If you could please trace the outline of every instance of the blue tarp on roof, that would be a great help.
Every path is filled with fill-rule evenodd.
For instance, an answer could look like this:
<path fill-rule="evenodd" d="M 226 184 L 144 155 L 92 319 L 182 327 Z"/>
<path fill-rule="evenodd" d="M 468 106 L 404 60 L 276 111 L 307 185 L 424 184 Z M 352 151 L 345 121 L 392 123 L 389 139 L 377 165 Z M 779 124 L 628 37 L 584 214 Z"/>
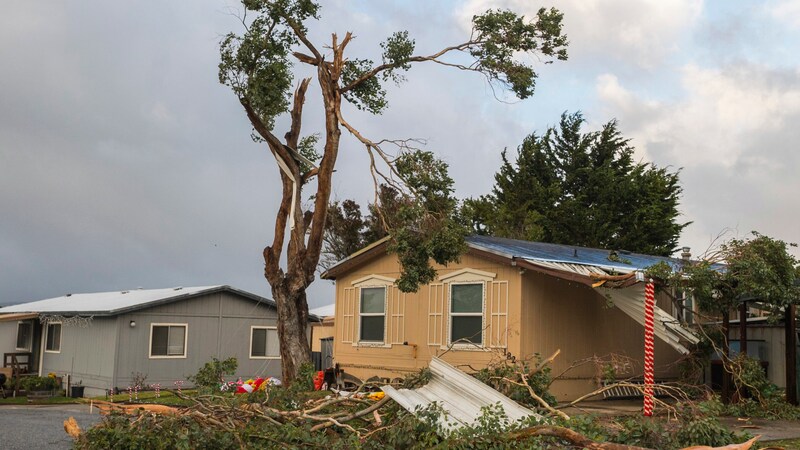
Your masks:
<path fill-rule="evenodd" d="M 511 257 L 521 258 L 533 262 L 542 261 L 614 268 L 624 272 L 628 272 L 645 269 L 660 262 L 666 262 L 674 268 L 681 267 L 682 259 L 648 255 L 616 250 L 617 261 L 610 259 L 611 250 L 598 249 L 575 246 L 527 241 L 486 236 L 473 235 L 466 238 L 470 245 L 482 248 L 488 251 Z"/>

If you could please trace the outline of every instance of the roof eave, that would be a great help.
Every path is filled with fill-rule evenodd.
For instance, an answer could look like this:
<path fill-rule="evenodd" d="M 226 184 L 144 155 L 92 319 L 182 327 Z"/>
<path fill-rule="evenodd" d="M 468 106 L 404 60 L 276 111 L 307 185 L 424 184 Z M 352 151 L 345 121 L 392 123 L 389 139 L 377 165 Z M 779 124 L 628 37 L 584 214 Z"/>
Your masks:
<path fill-rule="evenodd" d="M 323 279 L 335 280 L 340 275 L 350 269 L 378 255 L 388 244 L 390 237 L 386 236 L 354 253 L 330 267 L 319 276 Z"/>
<path fill-rule="evenodd" d="M 135 305 L 111 310 L 87 311 L 72 311 L 68 310 L 54 311 L 28 311 L 28 314 L 74 316 L 83 316 L 110 317 L 137 311 L 199 296 L 225 291 L 232 292 L 241 296 L 257 302 L 262 303 L 272 308 L 277 308 L 275 301 L 226 285 L 221 285 L 194 292 L 188 292 Z M 317 317 L 309 313 L 309 317 Z"/>

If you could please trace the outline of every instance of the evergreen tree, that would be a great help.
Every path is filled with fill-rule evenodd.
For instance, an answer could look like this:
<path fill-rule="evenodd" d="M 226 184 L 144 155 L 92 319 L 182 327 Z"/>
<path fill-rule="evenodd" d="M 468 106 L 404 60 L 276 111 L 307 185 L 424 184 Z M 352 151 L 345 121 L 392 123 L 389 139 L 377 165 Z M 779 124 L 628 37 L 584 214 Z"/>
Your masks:
<path fill-rule="evenodd" d="M 618 130 L 616 121 L 610 121 L 599 131 L 583 133 L 582 127 L 585 121 L 581 113 L 564 113 L 558 127 L 551 127 L 544 135 L 530 134 L 523 142 L 513 163 L 509 159 L 506 151 L 502 152 L 503 163 L 495 178 L 495 185 L 491 194 L 465 201 L 463 211 L 474 233 L 521 239 L 601 248 L 620 249 L 656 255 L 670 255 L 676 249 L 680 233 L 689 223 L 677 223 L 679 199 L 682 191 L 677 172 L 632 160 L 634 149 Z"/>

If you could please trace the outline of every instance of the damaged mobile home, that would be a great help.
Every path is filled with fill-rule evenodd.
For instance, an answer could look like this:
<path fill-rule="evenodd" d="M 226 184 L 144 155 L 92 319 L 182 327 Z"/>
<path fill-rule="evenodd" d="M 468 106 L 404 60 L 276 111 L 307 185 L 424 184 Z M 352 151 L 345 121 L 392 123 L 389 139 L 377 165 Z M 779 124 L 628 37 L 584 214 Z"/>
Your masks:
<path fill-rule="evenodd" d="M 523 359 L 535 354 L 549 355 L 559 348 L 562 352 L 551 368 L 555 375 L 567 370 L 574 362 L 619 353 L 638 363 L 618 370 L 618 376 L 633 377 L 642 375 L 644 283 L 642 270 L 664 261 L 678 269 L 683 260 L 630 253 L 481 236 L 467 237 L 468 250 L 458 263 L 437 267 L 438 278 L 415 293 L 401 293 L 394 282 L 401 275 L 397 257 L 386 253 L 387 239 L 379 241 L 329 268 L 322 277 L 336 281 L 334 359 L 350 374 L 363 380 L 374 376 L 390 379 L 416 372 L 425 367 L 438 355 L 451 365 L 479 370 L 501 351 Z M 677 361 L 697 338 L 675 318 L 684 312 L 664 295 L 656 298 L 655 343 L 655 381 L 675 379 L 678 375 Z M 573 399 L 596 388 L 598 380 L 597 368 L 590 363 L 572 369 L 551 386 L 551 391 L 559 401 Z"/>

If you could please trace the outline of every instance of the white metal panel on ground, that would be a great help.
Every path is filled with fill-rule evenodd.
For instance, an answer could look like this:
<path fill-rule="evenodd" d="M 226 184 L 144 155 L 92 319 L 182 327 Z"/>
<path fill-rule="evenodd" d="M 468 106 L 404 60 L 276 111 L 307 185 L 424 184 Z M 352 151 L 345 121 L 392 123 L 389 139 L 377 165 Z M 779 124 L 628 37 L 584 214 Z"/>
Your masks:
<path fill-rule="evenodd" d="M 681 340 L 693 343 L 700 341 L 696 335 L 681 325 L 679 321 L 665 311 L 655 306 L 656 319 L 654 323 L 654 329 L 655 335 L 670 345 L 681 354 L 688 354 L 689 350 L 681 344 Z M 644 283 L 639 283 L 630 287 L 619 289 L 598 288 L 602 295 L 611 299 L 615 306 L 639 323 L 644 325 Z"/>
<path fill-rule="evenodd" d="M 381 388 L 385 393 L 405 409 L 412 413 L 418 408 L 426 408 L 434 402 L 446 412 L 440 419 L 440 425 L 446 430 L 453 430 L 468 425 L 473 425 L 481 415 L 481 408 L 498 404 L 502 407 L 510 421 L 514 422 L 529 416 L 541 417 L 532 410 L 525 408 L 483 383 L 434 356 L 430 363 L 431 379 L 426 385 L 416 389 L 396 389 L 388 385 Z"/>
<path fill-rule="evenodd" d="M 64 296 L 0 308 L 0 314 L 11 313 L 62 313 L 66 312 L 78 314 L 110 314 L 114 312 L 161 301 L 177 297 L 193 295 L 203 291 L 215 289 L 222 286 L 205 286 L 203 287 L 169 288 L 161 289 L 138 289 L 127 291 L 122 291 L 76 294 L 69 294 Z"/>

